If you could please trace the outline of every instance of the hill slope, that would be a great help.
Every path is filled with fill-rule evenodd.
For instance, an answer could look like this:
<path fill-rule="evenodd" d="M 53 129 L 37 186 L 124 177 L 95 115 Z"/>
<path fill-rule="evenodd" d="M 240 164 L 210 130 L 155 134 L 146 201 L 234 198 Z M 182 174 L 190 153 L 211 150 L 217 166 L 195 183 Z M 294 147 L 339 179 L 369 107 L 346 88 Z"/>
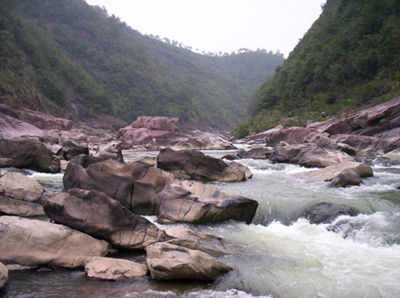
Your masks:
<path fill-rule="evenodd" d="M 272 79 L 267 80 L 254 96 L 249 111 L 252 116 L 249 132 L 265 129 L 277 124 L 282 117 L 292 117 L 290 124 L 304 124 L 305 120 L 312 119 L 319 120 L 325 116 L 338 114 L 346 110 L 355 109 L 373 102 L 390 99 L 399 95 L 400 65 L 400 2 L 396 0 L 328 0 L 319 19 L 318 19 L 282 65 L 278 67 Z M 244 130 L 248 123 L 242 125 L 236 131 Z"/>
<path fill-rule="evenodd" d="M 185 125 L 225 128 L 235 124 L 246 116 L 246 108 L 252 95 L 263 81 L 284 60 L 282 55 L 262 51 L 218 57 L 203 56 L 144 35 L 130 28 L 116 17 L 108 15 L 106 11 L 98 7 L 92 7 L 82 0 L 4 0 L 0 8 L 0 101 L 13 106 L 18 105 L 51 113 L 57 116 L 87 118 L 94 114 L 103 114 L 116 116 L 128 122 L 134 121 L 138 115 L 178 116 Z M 251 69 L 261 66 L 252 76 L 247 75 Z M 240 64 L 231 61 L 247 61 Z"/>

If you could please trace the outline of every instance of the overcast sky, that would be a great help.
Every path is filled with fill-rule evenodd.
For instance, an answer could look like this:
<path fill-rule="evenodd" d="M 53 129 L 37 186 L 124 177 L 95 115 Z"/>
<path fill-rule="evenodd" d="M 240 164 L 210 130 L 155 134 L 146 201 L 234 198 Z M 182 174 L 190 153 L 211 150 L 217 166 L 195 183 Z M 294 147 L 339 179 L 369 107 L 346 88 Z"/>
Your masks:
<path fill-rule="evenodd" d="M 321 6 L 326 0 L 86 0 L 87 4 L 105 7 L 110 15 L 114 14 L 133 28 L 144 34 L 152 35 L 177 41 L 200 51 L 211 52 L 229 52 L 236 51 L 241 48 L 256 50 L 257 48 L 275 52 L 279 50 L 286 58 L 322 12 Z"/>

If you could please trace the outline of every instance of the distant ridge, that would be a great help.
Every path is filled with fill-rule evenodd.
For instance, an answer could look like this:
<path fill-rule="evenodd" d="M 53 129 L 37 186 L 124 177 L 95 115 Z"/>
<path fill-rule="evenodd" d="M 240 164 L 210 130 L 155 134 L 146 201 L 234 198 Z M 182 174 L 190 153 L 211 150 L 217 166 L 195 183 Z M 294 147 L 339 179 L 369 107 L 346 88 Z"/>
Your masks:
<path fill-rule="evenodd" d="M 204 56 L 141 34 L 114 16 L 110 16 L 103 8 L 89 6 L 84 0 L 3 0 L 0 9 L 0 101 L 14 107 L 20 106 L 60 116 L 84 120 L 95 115 L 111 115 L 132 123 L 139 116 L 162 116 L 179 117 L 181 123 L 190 127 L 227 129 L 246 117 L 246 110 L 252 96 L 267 76 L 272 74 L 275 68 L 283 63 L 283 55 L 261 50 L 223 56 Z"/>

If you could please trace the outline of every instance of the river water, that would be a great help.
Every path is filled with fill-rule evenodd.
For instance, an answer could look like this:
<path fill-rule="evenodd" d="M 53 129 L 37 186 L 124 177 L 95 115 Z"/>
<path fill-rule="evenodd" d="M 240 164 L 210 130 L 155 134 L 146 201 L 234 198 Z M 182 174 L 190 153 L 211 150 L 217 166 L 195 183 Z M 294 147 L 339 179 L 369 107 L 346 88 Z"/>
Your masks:
<path fill-rule="evenodd" d="M 400 192 L 396 189 L 400 183 L 400 167 L 373 166 L 374 177 L 364 179 L 363 186 L 343 188 L 328 188 L 325 182 L 311 180 L 304 177 L 305 172 L 312 170 L 289 164 L 273 164 L 266 160 L 239 160 L 251 169 L 254 178 L 238 183 L 214 183 L 218 187 L 257 200 L 260 206 L 251 225 L 232 221 L 210 225 L 185 225 L 195 230 L 227 238 L 240 244 L 235 253 L 217 259 L 235 269 L 212 283 L 192 282 L 158 282 L 146 277 L 133 282 L 115 282 L 88 280 L 83 271 L 74 271 L 46 269 L 31 271 L 11 272 L 6 287 L 0 291 L 0 296 L 25 298 L 30 297 L 206 297 L 352 297 L 400 297 Z M 335 232 L 326 224 L 311 224 L 304 218 L 297 219 L 296 214 L 301 208 L 319 202 L 329 202 L 345 204 L 358 208 L 362 213 L 356 217 L 341 216 L 334 222 Z M 32 177 L 50 189 L 56 192 L 62 189 L 62 175 L 53 175 L 33 173 Z M 143 253 L 136 252 L 121 256 L 144 264 L 145 260 Z M 220 157 L 231 151 L 207 151 L 211 156 Z M 154 222 L 156 217 L 146 217 Z M 157 225 L 163 229 L 171 226 Z"/>

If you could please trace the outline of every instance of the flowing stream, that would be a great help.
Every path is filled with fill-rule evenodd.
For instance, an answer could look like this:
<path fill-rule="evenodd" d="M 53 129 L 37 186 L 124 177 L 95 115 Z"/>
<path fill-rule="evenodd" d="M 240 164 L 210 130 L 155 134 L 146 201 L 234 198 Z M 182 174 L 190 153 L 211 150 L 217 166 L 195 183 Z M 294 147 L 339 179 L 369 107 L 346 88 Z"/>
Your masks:
<path fill-rule="evenodd" d="M 251 225 L 233 221 L 210 225 L 185 225 L 190 228 L 203 232 L 227 238 L 241 244 L 234 254 L 218 258 L 222 262 L 235 269 L 212 283 L 192 282 L 158 282 L 146 277 L 133 282 L 116 282 L 88 280 L 83 271 L 56 270 L 43 268 L 33 271 L 11 272 L 6 287 L 0 291 L 0 296 L 25 298 L 30 297 L 208 297 L 366 297 L 400 297 L 400 192 L 396 189 L 400 183 L 400 167 L 373 166 L 374 177 L 365 179 L 363 186 L 343 188 L 328 188 L 325 182 L 311 180 L 304 177 L 305 172 L 312 170 L 289 164 L 273 164 L 266 160 L 239 160 L 251 169 L 254 178 L 244 182 L 234 183 L 213 183 L 218 187 L 257 200 L 260 206 Z M 335 232 L 328 228 L 329 224 L 311 224 L 304 218 L 297 219 L 298 212 L 301 208 L 318 202 L 330 202 L 350 205 L 360 210 L 361 214 L 355 217 L 341 216 L 334 222 Z M 52 175 L 33 173 L 32 177 L 56 193 L 62 189 L 62 175 Z M 144 264 L 145 258 L 143 253 L 135 252 L 121 256 Z M 231 151 L 206 151 L 212 156 L 221 157 Z M 154 222 L 156 217 L 146 217 Z M 171 226 L 157 225 L 163 229 Z"/>

